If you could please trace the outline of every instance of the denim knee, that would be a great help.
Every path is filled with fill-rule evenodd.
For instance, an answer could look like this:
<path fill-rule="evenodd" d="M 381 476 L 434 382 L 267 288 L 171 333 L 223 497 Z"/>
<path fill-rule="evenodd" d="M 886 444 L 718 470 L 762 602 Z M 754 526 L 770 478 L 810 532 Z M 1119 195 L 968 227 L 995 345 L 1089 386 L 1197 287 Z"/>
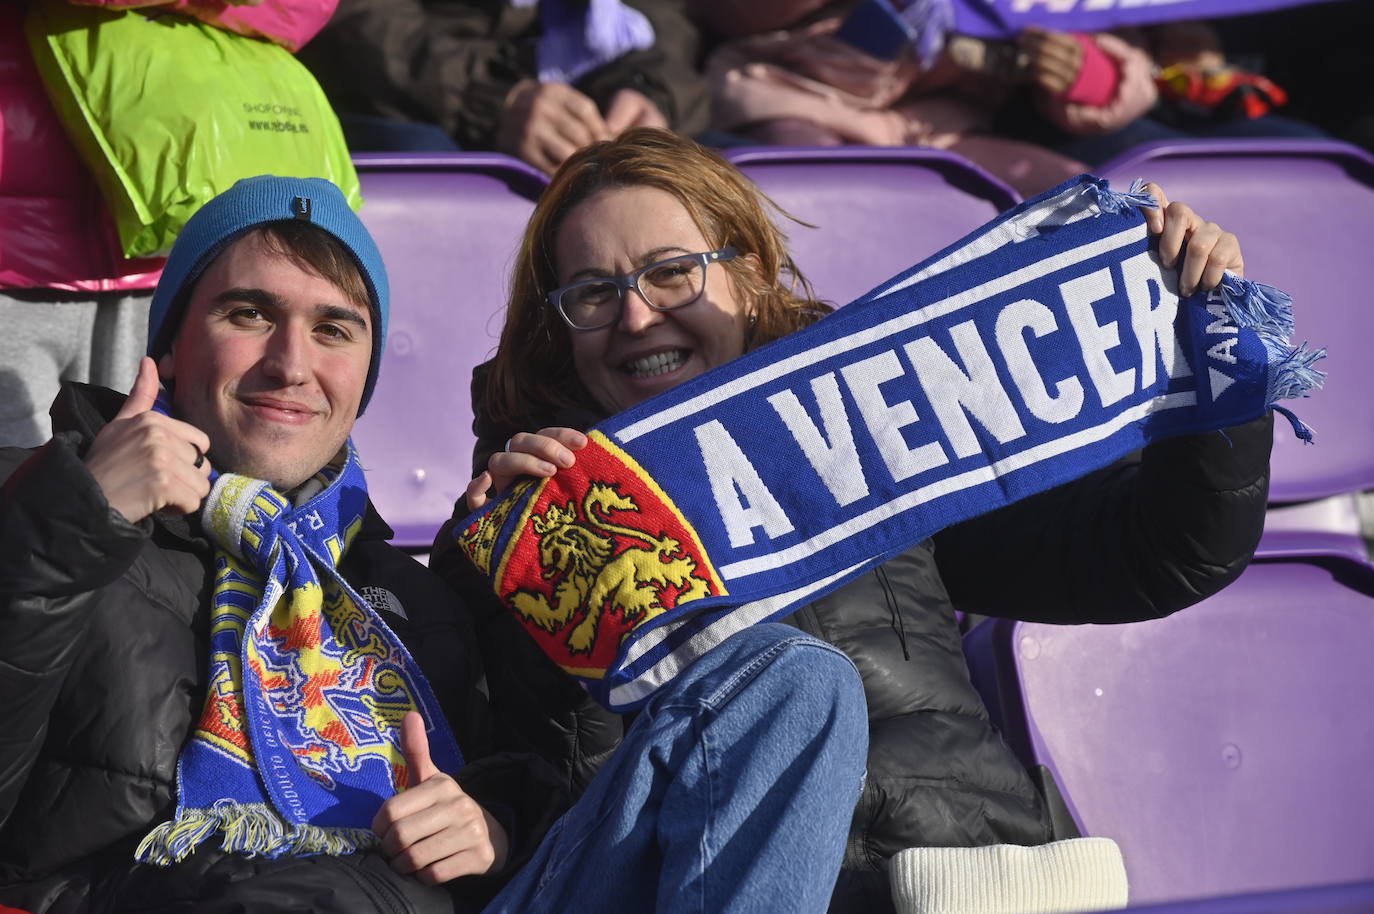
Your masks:
<path fill-rule="evenodd" d="M 765 702 L 780 709 L 789 706 L 807 709 L 813 715 L 822 710 L 859 721 L 866 742 L 867 711 L 861 678 L 851 659 L 836 647 L 785 624 L 765 623 L 747 628 L 729 638 L 712 652 L 717 665 L 729 673 L 702 699 L 706 704 L 718 707 L 732 700 L 741 689 L 766 693 Z"/>

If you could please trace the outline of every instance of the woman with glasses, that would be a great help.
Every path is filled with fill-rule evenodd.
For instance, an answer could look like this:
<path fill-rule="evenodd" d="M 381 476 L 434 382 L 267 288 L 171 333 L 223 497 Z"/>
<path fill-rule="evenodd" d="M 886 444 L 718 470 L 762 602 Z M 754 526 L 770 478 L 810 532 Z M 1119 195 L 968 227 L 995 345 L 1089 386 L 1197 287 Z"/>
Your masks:
<path fill-rule="evenodd" d="M 1043 844 L 1056 838 L 1047 803 L 991 726 L 964 664 L 955 611 L 1059 622 L 1116 622 L 1164 616 L 1218 590 L 1241 572 L 1258 540 L 1266 501 L 1271 421 L 1267 418 L 1217 434 L 1182 437 L 1149 446 L 1136 463 L 1118 465 L 945 531 L 798 611 L 788 622 L 843 649 L 861 670 L 869 707 L 870 741 L 867 781 L 854 817 L 832 910 L 890 910 L 884 861 L 904 848 Z M 476 477 L 454 512 L 460 519 L 519 476 L 549 476 L 574 463 L 590 425 L 823 317 L 831 308 L 813 297 L 753 185 L 719 156 L 667 132 L 641 129 L 579 151 L 561 167 L 535 208 L 517 258 L 505 325 L 496 357 L 475 374 Z M 537 648 L 499 604 L 490 599 L 482 635 L 495 713 L 517 738 L 559 765 L 577 793 L 620 739 L 622 720 L 597 706 Z M 1215 287 L 1224 269 L 1242 267 L 1237 239 L 1178 204 L 1147 216 L 1166 264 L 1181 260 L 1181 287 Z M 444 529 L 438 537 L 430 564 L 469 593 L 483 589 Z"/>

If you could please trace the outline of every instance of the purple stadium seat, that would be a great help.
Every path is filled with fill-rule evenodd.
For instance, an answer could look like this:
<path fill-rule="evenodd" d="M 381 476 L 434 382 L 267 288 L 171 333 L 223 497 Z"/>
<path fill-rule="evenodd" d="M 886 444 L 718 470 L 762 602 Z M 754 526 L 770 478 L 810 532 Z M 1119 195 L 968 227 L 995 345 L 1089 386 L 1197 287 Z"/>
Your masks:
<path fill-rule="evenodd" d="M 724 154 L 787 212 L 815 229 L 778 220 L 790 239 L 794 258 L 821 298 L 838 305 L 849 303 L 890 277 L 948 246 L 1020 200 L 1013 190 L 973 164 L 953 154 L 933 149 L 842 146 L 817 148 L 766 147 L 729 149 Z"/>
<path fill-rule="evenodd" d="M 1269 529 L 1268 525 L 1274 516 L 1272 509 L 1266 520 L 1267 526 L 1255 555 L 1265 558 L 1304 558 L 1312 555 L 1341 556 L 1357 562 L 1369 562 L 1368 548 L 1360 534 L 1320 529 Z M 1314 503 L 1324 505 L 1329 502 Z"/>
<path fill-rule="evenodd" d="M 1198 140 L 1147 145 L 1102 165 L 1098 172 L 1119 184 L 1140 176 L 1159 183 L 1173 199 L 1185 201 L 1241 237 L 1248 275 L 1286 290 L 1295 298 L 1296 338 L 1329 348 L 1329 358 L 1320 366 L 1331 374 L 1327 388 L 1292 407 L 1318 434 L 1316 447 L 1305 447 L 1290 434 L 1276 434 L 1271 501 L 1302 502 L 1374 487 L 1374 362 L 1364 350 L 1374 335 L 1374 308 L 1369 307 L 1368 284 L 1372 278 L 1368 240 L 1374 236 L 1374 155 L 1340 142 L 1305 140 Z"/>
<path fill-rule="evenodd" d="M 1127 910 L 1141 914 L 1374 914 L 1374 881 L 1365 881 L 1307 888 L 1196 899 L 1141 906 L 1131 905 Z"/>
<path fill-rule="evenodd" d="M 426 550 L 469 480 L 472 444 L 469 386 L 471 369 L 494 351 L 501 327 L 510 267 L 533 202 L 547 182 L 543 175 L 518 161 L 497 153 L 358 155 L 355 159 L 365 201 L 360 216 L 378 241 L 392 286 L 388 349 L 374 397 L 353 435 L 368 475 L 371 498 L 395 530 L 397 546 Z"/>
<path fill-rule="evenodd" d="M 1257 559 L 1235 584 L 1208 600 L 1164 620 L 1124 625 L 1066 626 L 987 620 L 964 639 L 970 668 L 1008 742 L 1028 766 L 1043 766 L 1052 774 L 1081 832 L 1116 839 L 1125 857 L 1133 904 L 1370 880 L 1374 878 L 1374 784 L 1368 772 L 1374 752 L 1374 718 L 1365 706 L 1374 690 L 1374 666 L 1367 655 L 1374 640 L 1374 568 L 1337 550 L 1332 556 Z"/>

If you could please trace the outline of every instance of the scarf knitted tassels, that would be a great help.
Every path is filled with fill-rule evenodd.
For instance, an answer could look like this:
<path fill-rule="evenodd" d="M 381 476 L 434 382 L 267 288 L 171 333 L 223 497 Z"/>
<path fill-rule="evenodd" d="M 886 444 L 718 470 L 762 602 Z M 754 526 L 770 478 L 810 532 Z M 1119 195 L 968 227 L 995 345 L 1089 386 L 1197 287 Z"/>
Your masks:
<path fill-rule="evenodd" d="M 1152 251 L 1140 207 L 1155 202 L 1136 187 L 1124 195 L 1086 174 L 1020 205 L 945 250 L 813 325 L 666 392 L 596 426 L 573 467 L 547 479 L 521 482 L 468 519 L 454 535 L 506 605 L 551 658 L 614 710 L 637 708 L 697 657 L 745 626 L 781 616 L 952 524 L 1082 476 L 1158 439 L 1227 427 L 1257 418 L 1278 399 L 1303 395 L 1323 378 L 1311 365 L 1325 354 L 1287 343 L 1293 324 L 1287 295 L 1231 275 L 1213 292 L 1179 297 L 1176 271 L 1162 269 Z M 1294 420 L 1296 433 L 1310 441 L 1311 432 Z"/>
<path fill-rule="evenodd" d="M 339 574 L 337 567 L 362 525 L 368 502 L 365 481 L 351 442 L 341 468 L 326 468 L 302 489 L 318 491 L 296 507 L 263 481 L 233 474 L 219 474 L 202 509 L 202 527 L 216 546 L 207 695 L 202 715 L 178 761 L 178 805 L 174 819 L 153 829 L 136 849 L 137 860 L 165 865 L 184 859 L 213 834 L 221 834 L 223 850 L 268 856 L 351 853 L 372 846 L 378 838 L 368 828 L 381 803 L 407 785 L 407 764 L 399 744 L 400 723 L 406 711 L 417 710 L 424 717 L 436 766 L 452 774 L 462 765 L 462 756 L 425 678 L 398 638 Z"/>

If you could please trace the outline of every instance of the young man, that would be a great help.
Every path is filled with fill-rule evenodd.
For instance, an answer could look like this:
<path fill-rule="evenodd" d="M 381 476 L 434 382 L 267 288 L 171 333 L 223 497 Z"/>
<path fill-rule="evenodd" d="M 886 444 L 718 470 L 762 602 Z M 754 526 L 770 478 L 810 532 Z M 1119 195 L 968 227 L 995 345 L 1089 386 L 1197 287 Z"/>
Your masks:
<path fill-rule="evenodd" d="M 388 312 L 386 273 L 372 239 L 329 182 L 264 176 L 240 182 L 190 219 L 170 256 L 152 305 L 148 354 L 129 398 L 81 384 L 64 388 L 53 408 L 56 437 L 38 450 L 0 450 L 0 703 L 7 709 L 0 741 L 0 903 L 32 911 L 429 911 L 823 909 L 862 778 L 867 726 L 858 676 L 842 654 L 785 626 L 757 626 L 723 644 L 647 706 L 620 751 L 576 807 L 549 829 L 564 804 L 554 779 L 531 757 L 495 753 L 469 619 L 462 601 L 424 568 L 385 543 L 391 532 L 367 503 L 365 478 L 348 438 L 376 383 Z"/>

